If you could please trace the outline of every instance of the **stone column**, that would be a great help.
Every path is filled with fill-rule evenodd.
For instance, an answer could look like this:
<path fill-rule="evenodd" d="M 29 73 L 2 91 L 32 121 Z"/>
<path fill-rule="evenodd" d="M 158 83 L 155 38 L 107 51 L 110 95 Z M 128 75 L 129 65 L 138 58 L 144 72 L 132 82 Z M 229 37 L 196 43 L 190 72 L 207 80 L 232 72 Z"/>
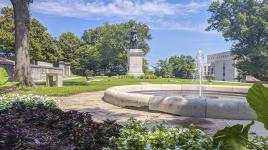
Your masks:
<path fill-rule="evenodd" d="M 65 75 L 69 77 L 72 75 L 71 71 L 71 67 L 70 63 L 65 63 Z"/>
<path fill-rule="evenodd" d="M 58 64 L 60 69 L 61 68 L 63 73 L 63 75 L 62 73 L 63 77 L 70 77 L 72 75 L 71 70 L 71 68 L 70 63 L 67 63 L 63 61 L 59 61 Z"/>
<path fill-rule="evenodd" d="M 136 76 L 140 76 L 144 75 L 143 69 L 143 65 L 144 51 L 143 53 L 142 49 L 129 49 L 127 56 L 128 54 L 128 74 L 126 75 Z"/>
<path fill-rule="evenodd" d="M 62 87 L 63 85 L 63 79 L 62 75 L 58 74 L 56 77 L 56 83 L 57 87 Z"/>
<path fill-rule="evenodd" d="M 60 61 L 58 62 L 59 68 L 63 69 L 62 70 L 62 76 L 65 77 L 65 62 L 64 61 Z"/>

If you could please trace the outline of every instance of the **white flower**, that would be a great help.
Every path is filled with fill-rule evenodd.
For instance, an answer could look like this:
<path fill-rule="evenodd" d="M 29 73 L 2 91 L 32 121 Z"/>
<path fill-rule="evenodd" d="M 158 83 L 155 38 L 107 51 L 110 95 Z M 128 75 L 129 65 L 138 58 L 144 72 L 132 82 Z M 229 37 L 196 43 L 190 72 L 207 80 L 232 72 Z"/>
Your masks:
<path fill-rule="evenodd" d="M 152 150 L 151 145 L 148 143 L 147 142 L 145 149 L 143 150 Z"/>

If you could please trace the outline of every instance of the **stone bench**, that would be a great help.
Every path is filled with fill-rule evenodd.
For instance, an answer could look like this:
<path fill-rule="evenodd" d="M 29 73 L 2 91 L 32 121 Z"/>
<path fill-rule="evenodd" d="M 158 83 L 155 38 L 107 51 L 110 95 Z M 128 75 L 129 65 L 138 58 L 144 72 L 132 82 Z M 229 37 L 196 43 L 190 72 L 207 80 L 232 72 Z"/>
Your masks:
<path fill-rule="evenodd" d="M 53 81 L 54 77 L 56 78 L 56 85 L 55 83 L 56 87 L 62 87 L 63 85 L 63 78 L 62 74 L 56 73 L 46 73 L 46 86 L 51 87 L 53 86 L 54 79 Z"/>

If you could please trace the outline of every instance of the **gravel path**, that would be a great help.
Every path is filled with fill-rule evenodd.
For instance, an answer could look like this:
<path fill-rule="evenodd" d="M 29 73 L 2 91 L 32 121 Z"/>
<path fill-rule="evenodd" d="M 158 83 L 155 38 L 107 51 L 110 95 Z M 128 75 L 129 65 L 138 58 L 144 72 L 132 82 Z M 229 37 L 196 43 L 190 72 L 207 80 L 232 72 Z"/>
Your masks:
<path fill-rule="evenodd" d="M 211 135 L 215 134 L 216 131 L 225 127 L 239 123 L 240 124 L 246 124 L 251 121 L 234 120 L 212 119 L 195 118 L 178 116 L 161 113 L 150 112 L 123 108 L 115 106 L 111 104 L 107 103 L 102 100 L 104 94 L 103 90 L 98 92 L 83 93 L 67 97 L 59 97 L 60 101 L 60 106 L 64 111 L 71 110 L 76 110 L 84 112 L 89 112 L 93 115 L 93 119 L 98 122 L 109 119 L 112 120 L 116 120 L 120 124 L 125 124 L 126 120 L 132 117 L 145 122 L 145 125 L 149 127 L 156 124 L 163 123 L 170 125 L 179 125 L 184 127 L 188 127 L 189 125 L 194 124 L 198 128 L 207 131 Z M 259 135 L 268 135 L 268 131 L 264 129 L 263 125 L 259 122 L 255 122 L 255 124 L 252 129 L 251 132 L 257 133 Z"/>

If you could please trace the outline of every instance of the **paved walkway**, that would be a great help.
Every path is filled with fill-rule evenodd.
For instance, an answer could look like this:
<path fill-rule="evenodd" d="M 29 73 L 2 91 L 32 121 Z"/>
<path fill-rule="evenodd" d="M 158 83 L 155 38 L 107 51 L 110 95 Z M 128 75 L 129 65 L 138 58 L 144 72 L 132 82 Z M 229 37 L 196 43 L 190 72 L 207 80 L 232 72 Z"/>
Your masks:
<path fill-rule="evenodd" d="M 250 122 L 250 121 L 225 120 L 219 119 L 206 119 L 198 118 L 184 117 L 166 114 L 129 109 L 118 107 L 108 103 L 104 102 L 102 99 L 104 92 L 100 91 L 98 92 L 84 93 L 71 96 L 67 97 L 60 97 L 60 107 L 64 110 L 76 110 L 84 112 L 90 112 L 93 116 L 93 120 L 100 122 L 107 119 L 113 120 L 117 120 L 118 124 L 125 124 L 126 120 L 132 117 L 145 122 L 145 125 L 149 127 L 155 124 L 160 123 L 164 123 L 170 125 L 179 125 L 185 127 L 189 126 L 190 124 L 194 124 L 198 128 L 206 131 L 212 135 L 218 130 L 223 128 L 226 126 L 230 126 L 238 123 L 242 124 L 246 124 Z M 260 135 L 268 135 L 268 132 L 264 128 L 262 124 L 256 121 L 251 131 Z"/>

